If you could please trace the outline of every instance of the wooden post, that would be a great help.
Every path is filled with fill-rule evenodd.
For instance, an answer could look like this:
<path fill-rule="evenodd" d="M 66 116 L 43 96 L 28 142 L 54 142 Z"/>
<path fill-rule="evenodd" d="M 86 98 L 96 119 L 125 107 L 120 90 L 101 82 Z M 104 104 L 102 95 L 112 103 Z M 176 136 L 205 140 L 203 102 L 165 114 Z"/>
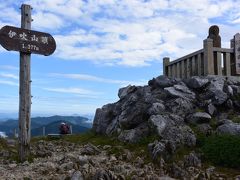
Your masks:
<path fill-rule="evenodd" d="M 17 138 L 18 134 L 17 136 L 17 129 L 15 127 L 14 132 L 14 138 Z"/>
<path fill-rule="evenodd" d="M 213 48 L 213 40 L 208 38 L 204 40 L 204 73 L 205 77 L 207 75 L 214 75 L 214 63 Z"/>
<path fill-rule="evenodd" d="M 70 125 L 70 134 L 72 134 L 72 125 Z"/>
<path fill-rule="evenodd" d="M 43 136 L 45 136 L 45 126 L 43 126 Z"/>
<path fill-rule="evenodd" d="M 30 143 L 31 121 L 31 90 L 30 85 L 31 87 L 30 70 L 30 60 L 31 54 L 29 53 L 24 53 L 20 52 L 20 74 L 19 101 L 19 137 L 18 141 L 19 145 L 18 154 L 19 152 L 19 158 L 21 162 L 27 160 L 30 150 Z M 31 7 L 32 6 L 23 4 L 21 7 L 21 28 L 31 30 Z"/>

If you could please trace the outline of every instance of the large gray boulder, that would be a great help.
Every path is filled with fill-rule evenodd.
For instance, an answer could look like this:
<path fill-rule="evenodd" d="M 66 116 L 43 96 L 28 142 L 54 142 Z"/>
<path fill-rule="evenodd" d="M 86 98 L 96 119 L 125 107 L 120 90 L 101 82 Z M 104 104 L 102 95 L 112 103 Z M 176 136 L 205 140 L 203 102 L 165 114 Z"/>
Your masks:
<path fill-rule="evenodd" d="M 168 87 L 163 89 L 170 95 L 168 96 L 179 98 L 179 97 L 185 99 L 191 99 L 191 100 L 195 99 L 195 93 L 193 92 L 186 86 L 178 84 L 179 85 L 175 85 L 172 87 Z"/>
<path fill-rule="evenodd" d="M 153 115 L 162 114 L 165 112 L 165 105 L 163 103 L 159 102 L 155 102 L 155 104 L 154 102 L 150 108 L 149 107 L 148 113 L 149 115 Z"/>
<path fill-rule="evenodd" d="M 151 128 L 151 129 L 155 129 L 155 130 L 160 137 L 164 137 L 164 134 L 166 130 L 167 132 L 170 127 L 171 129 L 171 126 L 180 126 L 184 124 L 184 119 L 179 116 L 175 115 L 152 115 L 149 119 L 149 124 Z"/>
<path fill-rule="evenodd" d="M 232 87 L 233 92 L 233 96 L 238 96 L 236 95 L 240 94 L 240 86 L 234 85 L 230 85 L 231 89 Z"/>
<path fill-rule="evenodd" d="M 194 76 L 187 80 L 186 81 L 187 86 L 193 89 L 200 89 L 204 87 L 209 81 L 208 79 L 196 76 Z"/>
<path fill-rule="evenodd" d="M 184 117 L 189 114 L 193 112 L 195 107 L 195 105 L 190 100 L 181 98 L 176 98 L 178 99 L 172 99 L 168 101 L 167 101 L 165 106 L 167 107 L 168 111 L 172 112 L 174 114 Z"/>
<path fill-rule="evenodd" d="M 149 120 L 150 126 L 152 126 L 154 130 L 155 128 L 157 133 L 160 136 L 162 136 L 162 134 L 165 130 L 167 126 L 168 122 L 168 118 L 167 120 L 164 116 L 160 115 L 156 115 L 158 116 L 152 115 L 154 116 L 151 116 Z"/>
<path fill-rule="evenodd" d="M 149 129 L 146 123 L 144 123 L 142 124 L 137 127 L 133 129 L 127 130 L 123 130 L 118 137 L 119 140 L 123 142 L 131 143 L 135 143 L 139 142 L 142 138 L 146 137 L 149 133 Z"/>
<path fill-rule="evenodd" d="M 162 88 L 169 87 L 175 84 L 176 82 L 176 80 L 170 79 L 166 76 L 159 76 L 156 78 L 154 78 L 148 82 L 148 85 L 154 88 Z"/>
<path fill-rule="evenodd" d="M 114 116 L 113 113 L 113 109 L 114 105 L 112 104 L 106 104 L 108 105 L 104 105 L 102 108 L 98 108 L 96 111 L 95 116 L 93 122 L 93 127 L 92 129 L 96 132 L 101 134 L 105 134 L 107 128 L 111 122 Z"/>
<path fill-rule="evenodd" d="M 162 136 L 161 142 L 164 142 L 165 144 L 168 148 L 167 148 L 170 154 L 172 154 L 180 147 L 184 146 L 192 147 L 196 145 L 196 138 L 193 131 L 192 131 L 190 127 L 183 125 L 185 126 L 170 126 L 167 131 L 164 132 Z"/>
<path fill-rule="evenodd" d="M 240 135 L 240 124 L 238 123 L 234 123 L 230 121 L 225 121 L 225 123 L 219 126 L 216 131 L 217 131 L 218 134 L 225 134 L 236 135 Z"/>
<path fill-rule="evenodd" d="M 121 99 L 128 95 L 130 93 L 132 93 L 138 89 L 136 88 L 138 87 L 134 86 L 129 85 L 129 86 L 122 88 L 119 89 L 118 93 L 118 97 Z"/>
<path fill-rule="evenodd" d="M 138 102 L 137 103 L 131 104 L 129 104 L 128 108 L 127 108 L 121 112 L 122 113 L 118 116 L 118 120 L 121 128 L 124 129 L 131 129 L 137 126 L 142 123 L 147 121 L 149 116 L 147 113 L 148 106 L 144 103 Z"/>
<path fill-rule="evenodd" d="M 225 79 L 223 77 L 219 77 L 211 76 L 209 77 L 208 78 L 210 83 L 209 84 L 204 95 L 203 96 L 204 99 L 211 99 L 213 104 L 216 105 L 222 105 L 228 98 L 228 94 L 222 90 L 224 90 L 225 83 Z"/>
<path fill-rule="evenodd" d="M 189 115 L 186 119 L 187 122 L 191 124 L 195 124 L 206 123 L 210 122 L 211 118 L 211 117 L 208 113 L 204 112 L 196 112 L 196 113 Z"/>
<path fill-rule="evenodd" d="M 211 103 L 207 105 L 206 109 L 209 115 L 210 113 L 211 117 L 212 115 L 216 114 L 217 110 L 215 106 Z"/>

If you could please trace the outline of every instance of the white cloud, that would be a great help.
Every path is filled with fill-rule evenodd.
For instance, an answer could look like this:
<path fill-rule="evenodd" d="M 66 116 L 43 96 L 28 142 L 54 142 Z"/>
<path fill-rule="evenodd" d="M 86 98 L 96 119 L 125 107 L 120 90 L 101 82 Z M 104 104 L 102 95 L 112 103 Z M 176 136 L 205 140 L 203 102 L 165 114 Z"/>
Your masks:
<path fill-rule="evenodd" d="M 5 80 L 1 80 L 0 78 L 0 84 L 8 85 L 13 86 L 19 86 L 18 83 L 11 81 Z"/>
<path fill-rule="evenodd" d="M 81 60 L 89 60 L 98 63 L 102 63 L 108 65 L 141 66 L 149 65 L 153 61 L 161 61 L 161 58 L 165 53 L 172 54 L 173 58 L 186 52 L 202 48 L 202 40 L 206 38 L 209 25 L 208 18 L 218 17 L 222 15 L 233 7 L 233 3 L 230 1 L 226 2 L 222 1 L 218 3 L 205 0 L 204 3 L 187 0 L 177 2 L 160 0 L 146 2 L 133 0 L 131 1 L 92 1 L 86 4 L 85 10 L 89 7 L 95 7 L 88 14 L 91 18 L 80 18 L 82 23 L 91 27 L 90 31 L 80 34 L 74 35 L 56 36 L 58 47 L 57 56 L 64 59 Z M 102 17 L 97 17 L 93 15 L 98 12 L 102 14 Z M 191 15 L 191 19 L 186 17 Z M 183 46 L 186 41 L 186 47 Z"/>
<path fill-rule="evenodd" d="M 0 137 L 2 138 L 6 138 L 8 136 L 4 133 L 6 132 L 1 132 L 0 130 Z"/>
<path fill-rule="evenodd" d="M 14 74 L 8 73 L 0 73 L 0 77 L 8 78 L 17 80 L 20 78 Z"/>
<path fill-rule="evenodd" d="M 56 14 L 42 12 L 38 12 L 35 14 L 33 14 L 33 18 L 34 20 L 32 24 L 33 24 L 33 28 L 39 31 L 39 30 L 44 29 L 48 29 L 53 30 L 61 28 L 64 24 L 63 19 L 62 21 L 61 17 L 54 15 Z"/>
<path fill-rule="evenodd" d="M 213 20 L 218 24 L 218 18 L 222 19 L 220 26 L 225 22 L 234 24 L 237 27 L 232 27 L 225 25 L 237 31 L 239 22 L 240 14 L 236 9 L 240 8 L 239 2 L 232 0 L 195 0 L 197 1 L 187 0 L 178 1 L 172 0 L 151 0 L 147 1 L 133 0 L 124 0 L 120 1 L 112 0 L 92 0 L 88 1 L 82 0 L 34 0 L 36 1 L 26 0 L 25 2 L 33 5 L 33 19 L 35 19 L 32 25 L 38 29 L 48 29 L 54 32 L 57 43 L 57 50 L 54 56 L 67 60 L 85 60 L 107 65 L 119 65 L 135 67 L 138 66 L 148 66 L 154 61 L 161 61 L 162 57 L 169 53 L 174 57 L 202 48 L 202 42 L 207 36 L 208 28 Z M 16 17 L 18 13 L 13 8 L 8 8 Z M 3 14 L 1 21 L 8 16 Z M 14 19 L 10 16 L 11 22 L 16 23 Z M 223 37 L 224 42 L 229 41 Z M 4 10 L 2 13 L 8 14 Z"/>
<path fill-rule="evenodd" d="M 61 17 L 68 18 L 77 18 L 81 16 L 82 14 L 82 9 L 86 3 L 83 2 L 85 1 L 79 0 L 67 0 L 69 1 L 63 0 L 50 0 L 52 1 L 46 0 L 37 0 L 31 1 L 33 0 L 28 0 L 24 2 L 28 4 L 30 4 L 34 9 L 32 10 L 41 11 L 47 11 L 55 14 Z"/>
<path fill-rule="evenodd" d="M 121 86 L 130 85 L 128 84 L 135 85 L 142 85 L 146 84 L 146 81 L 137 81 L 139 82 L 132 81 L 120 80 L 116 80 L 112 79 L 104 78 L 99 77 L 87 74 L 64 74 L 56 73 L 53 73 L 49 74 L 50 76 L 55 77 L 60 77 L 73 79 L 89 81 L 99 82 L 103 83 L 118 84 Z"/>
<path fill-rule="evenodd" d="M 19 68 L 15 66 L 7 65 L 0 65 L 0 69 L 11 70 L 19 70 Z"/>
<path fill-rule="evenodd" d="M 43 90 L 52 91 L 50 92 L 64 93 L 75 94 L 85 96 L 95 96 L 100 94 L 102 93 L 92 91 L 90 90 L 85 89 L 81 88 L 70 87 L 68 88 L 42 88 Z"/>

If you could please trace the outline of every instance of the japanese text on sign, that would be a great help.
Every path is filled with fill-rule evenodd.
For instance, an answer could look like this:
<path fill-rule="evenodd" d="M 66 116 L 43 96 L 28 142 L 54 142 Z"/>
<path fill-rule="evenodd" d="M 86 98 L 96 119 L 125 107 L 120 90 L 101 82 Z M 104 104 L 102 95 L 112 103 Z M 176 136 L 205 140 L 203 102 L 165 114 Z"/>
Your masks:
<path fill-rule="evenodd" d="M 15 32 L 11 30 L 10 30 L 8 34 L 9 36 L 9 38 L 13 38 L 17 37 L 22 40 L 25 41 L 31 41 L 40 42 L 44 44 L 48 44 L 48 37 L 42 36 L 43 37 L 38 37 L 35 35 L 34 34 L 29 37 L 28 36 L 27 34 L 23 32 L 18 34 Z"/>

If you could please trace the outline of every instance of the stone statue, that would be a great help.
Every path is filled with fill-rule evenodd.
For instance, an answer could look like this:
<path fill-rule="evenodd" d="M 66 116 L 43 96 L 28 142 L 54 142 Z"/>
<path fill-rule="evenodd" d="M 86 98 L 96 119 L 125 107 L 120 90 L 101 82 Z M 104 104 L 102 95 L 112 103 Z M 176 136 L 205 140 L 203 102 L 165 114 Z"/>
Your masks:
<path fill-rule="evenodd" d="M 219 34 L 219 27 L 216 25 L 214 25 L 210 27 L 209 30 L 209 34 L 207 38 L 209 38 L 213 40 L 213 47 L 217 47 L 221 48 L 221 38 Z"/>

